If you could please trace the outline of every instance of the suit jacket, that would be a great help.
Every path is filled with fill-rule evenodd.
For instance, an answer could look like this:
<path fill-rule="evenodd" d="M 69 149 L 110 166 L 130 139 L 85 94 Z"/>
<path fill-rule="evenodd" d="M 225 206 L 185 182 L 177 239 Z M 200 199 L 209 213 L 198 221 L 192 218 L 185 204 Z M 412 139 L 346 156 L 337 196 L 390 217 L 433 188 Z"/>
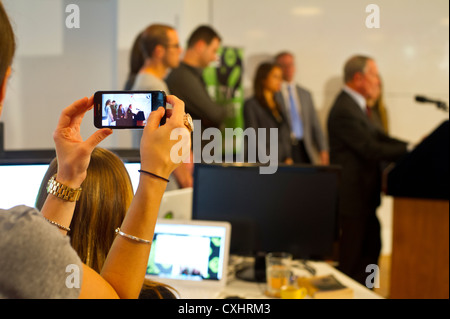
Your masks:
<path fill-rule="evenodd" d="M 303 142 L 308 155 L 312 162 L 313 163 L 319 163 L 319 151 L 329 151 L 328 143 L 318 118 L 310 92 L 296 84 L 296 89 L 301 107 L 301 114 L 300 114 L 303 125 Z M 290 119 L 290 117 L 286 113 L 287 108 L 281 92 L 276 93 L 276 99 L 285 114 L 285 118 Z M 290 122 L 288 120 L 289 125 L 290 127 Z"/>
<path fill-rule="evenodd" d="M 284 117 L 280 122 L 273 116 L 269 110 L 260 105 L 260 103 L 253 97 L 246 100 L 244 104 L 244 116 L 245 128 L 254 128 L 256 131 L 256 142 L 258 145 L 258 128 L 266 128 L 266 154 L 269 154 L 270 150 L 270 134 L 270 128 L 278 128 L 278 162 L 281 163 L 287 158 L 292 156 L 289 127 Z M 245 153 L 248 154 L 247 150 L 248 146 L 246 143 L 246 149 Z M 258 149 L 256 155 L 258 154 Z"/>
<path fill-rule="evenodd" d="M 343 90 L 336 99 L 328 117 L 328 129 L 330 148 L 330 162 L 343 167 L 340 188 L 340 210 L 341 216 L 356 216 L 360 214 L 369 214 L 375 211 L 380 203 L 381 179 L 381 161 L 395 161 L 407 153 L 407 143 L 391 138 L 385 134 L 374 125 L 353 98 Z"/>

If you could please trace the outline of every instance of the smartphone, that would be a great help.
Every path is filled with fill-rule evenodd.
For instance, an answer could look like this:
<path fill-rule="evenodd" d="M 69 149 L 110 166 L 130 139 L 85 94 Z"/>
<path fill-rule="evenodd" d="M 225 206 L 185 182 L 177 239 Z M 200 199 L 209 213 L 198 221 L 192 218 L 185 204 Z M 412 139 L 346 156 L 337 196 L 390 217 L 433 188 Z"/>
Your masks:
<path fill-rule="evenodd" d="M 140 129 L 144 128 L 151 112 L 156 110 L 161 106 L 166 108 L 166 95 L 164 91 L 97 91 L 94 95 L 94 126 L 98 128 L 125 129 Z M 161 119 L 160 125 L 165 124 L 166 116 Z"/>

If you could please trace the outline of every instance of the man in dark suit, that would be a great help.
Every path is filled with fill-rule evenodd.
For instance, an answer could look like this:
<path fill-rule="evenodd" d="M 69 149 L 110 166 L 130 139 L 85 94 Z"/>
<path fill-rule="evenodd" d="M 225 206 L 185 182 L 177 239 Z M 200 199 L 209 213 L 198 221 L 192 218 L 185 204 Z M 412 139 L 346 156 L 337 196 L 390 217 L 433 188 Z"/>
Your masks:
<path fill-rule="evenodd" d="M 366 110 L 366 101 L 375 98 L 379 91 L 380 82 L 377 66 L 373 59 L 363 56 L 354 56 L 347 61 L 344 68 L 344 76 L 345 86 L 336 99 L 328 117 L 328 129 L 330 148 L 330 163 L 342 166 L 342 175 L 340 192 L 339 207 L 341 234 L 339 249 L 339 269 L 359 282 L 364 285 L 367 277 L 366 267 L 371 264 L 377 264 L 381 248 L 380 224 L 376 214 L 376 210 L 380 203 L 381 179 L 382 175 L 380 167 L 381 161 L 395 161 L 407 153 L 407 143 L 389 137 L 371 123 Z"/>
<path fill-rule="evenodd" d="M 292 150 L 292 156 L 295 163 L 308 163 L 325 165 L 329 165 L 329 158 L 328 143 L 324 134 L 316 112 L 310 92 L 296 84 L 294 81 L 295 71 L 295 59 L 292 53 L 286 51 L 278 53 L 275 57 L 275 62 L 282 68 L 283 74 L 283 81 L 281 90 L 276 96 L 277 101 L 288 120 L 291 134 Z"/>

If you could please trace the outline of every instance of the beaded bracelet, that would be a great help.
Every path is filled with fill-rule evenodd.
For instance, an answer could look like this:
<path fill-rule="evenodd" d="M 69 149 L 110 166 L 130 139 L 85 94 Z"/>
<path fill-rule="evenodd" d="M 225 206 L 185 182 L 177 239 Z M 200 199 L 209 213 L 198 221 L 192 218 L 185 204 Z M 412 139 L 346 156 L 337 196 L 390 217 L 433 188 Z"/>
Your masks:
<path fill-rule="evenodd" d="M 134 241 L 141 243 L 147 244 L 151 244 L 151 241 L 142 239 L 138 237 L 133 236 L 125 233 L 121 231 L 119 227 L 115 230 L 115 233 L 121 236 Z"/>
<path fill-rule="evenodd" d="M 139 173 L 144 173 L 155 177 L 163 180 L 167 182 L 170 182 L 168 181 L 170 180 L 165 178 L 150 172 L 143 170 L 138 170 Z"/>
<path fill-rule="evenodd" d="M 70 231 L 70 228 L 64 226 L 58 223 L 48 219 L 44 217 L 49 223 L 58 227 L 59 228 L 68 232 Z"/>

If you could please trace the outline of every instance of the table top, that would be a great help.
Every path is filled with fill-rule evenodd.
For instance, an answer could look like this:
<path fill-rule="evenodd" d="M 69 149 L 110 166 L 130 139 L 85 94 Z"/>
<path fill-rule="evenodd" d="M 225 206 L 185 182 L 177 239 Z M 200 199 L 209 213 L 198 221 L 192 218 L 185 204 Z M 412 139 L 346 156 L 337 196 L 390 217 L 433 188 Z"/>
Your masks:
<path fill-rule="evenodd" d="M 329 263 L 325 262 L 309 261 L 305 264 L 315 270 L 314 276 L 323 276 L 331 274 L 344 285 L 353 289 L 354 295 L 354 299 L 383 299 L 383 297 L 357 282 L 338 270 Z M 232 271 L 230 271 L 228 277 L 227 285 L 218 296 L 218 298 L 236 297 L 248 299 L 269 299 L 271 298 L 265 295 L 266 283 L 258 282 L 245 281 L 237 278 Z M 303 267 L 294 267 L 293 269 L 294 275 L 298 276 L 311 277 L 312 273 Z M 305 300 L 312 297 L 306 296 Z M 230 263 L 231 266 L 234 263 Z"/>

